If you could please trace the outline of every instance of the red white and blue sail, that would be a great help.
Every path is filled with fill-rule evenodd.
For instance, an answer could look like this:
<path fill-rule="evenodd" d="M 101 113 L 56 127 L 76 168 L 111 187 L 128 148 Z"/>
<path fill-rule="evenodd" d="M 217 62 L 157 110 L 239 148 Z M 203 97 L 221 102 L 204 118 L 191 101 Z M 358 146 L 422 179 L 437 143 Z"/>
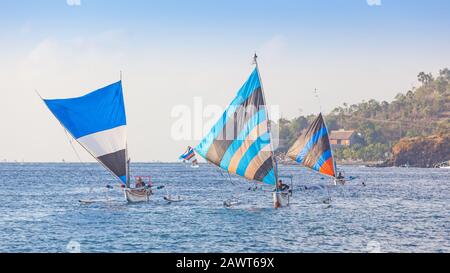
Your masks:
<path fill-rule="evenodd" d="M 193 148 L 189 146 L 185 153 L 184 153 L 178 158 L 181 160 L 188 162 L 193 162 L 197 160 L 195 152 Z"/>
<path fill-rule="evenodd" d="M 127 184 L 127 149 L 126 118 L 122 86 L 121 81 L 100 89 L 81 97 L 66 99 L 49 99 L 44 101 L 50 110 L 68 132 L 97 160 L 123 183 Z"/>
<path fill-rule="evenodd" d="M 239 175 L 253 181 L 257 181 L 272 185 L 276 185 L 277 175 L 274 154 L 272 150 L 271 139 L 267 109 L 260 80 L 258 68 L 256 68 L 239 91 L 237 95 L 211 130 L 195 149 L 199 155 L 205 158 L 210 162 L 230 173 Z"/>
<path fill-rule="evenodd" d="M 328 130 L 324 121 L 322 114 L 320 114 L 308 128 L 297 140 L 287 153 L 287 156 L 306 167 L 310 168 L 322 174 L 334 177 L 336 176 L 336 169 L 329 138 Z"/>

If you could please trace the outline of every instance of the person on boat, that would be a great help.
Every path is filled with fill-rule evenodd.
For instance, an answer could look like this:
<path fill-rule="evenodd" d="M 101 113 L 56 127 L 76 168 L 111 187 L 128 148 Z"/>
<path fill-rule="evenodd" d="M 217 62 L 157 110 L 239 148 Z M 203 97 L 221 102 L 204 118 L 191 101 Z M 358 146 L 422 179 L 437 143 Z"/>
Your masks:
<path fill-rule="evenodd" d="M 345 176 L 341 173 L 343 172 L 339 172 L 337 176 L 336 177 L 335 181 L 335 185 L 339 184 L 341 185 L 345 185 L 346 183 Z"/>
<path fill-rule="evenodd" d="M 140 188 L 144 188 L 146 185 L 144 181 L 143 181 L 141 177 L 137 177 L 135 185 L 135 187 L 139 189 Z"/>
<path fill-rule="evenodd" d="M 284 192 L 289 190 L 290 186 L 289 188 L 289 185 L 282 183 L 284 182 L 280 179 L 277 183 L 277 187 L 276 187 L 278 191 Z"/>
<path fill-rule="evenodd" d="M 196 160 L 195 158 L 192 162 L 192 166 L 194 166 L 194 167 L 199 165 L 197 158 Z"/>

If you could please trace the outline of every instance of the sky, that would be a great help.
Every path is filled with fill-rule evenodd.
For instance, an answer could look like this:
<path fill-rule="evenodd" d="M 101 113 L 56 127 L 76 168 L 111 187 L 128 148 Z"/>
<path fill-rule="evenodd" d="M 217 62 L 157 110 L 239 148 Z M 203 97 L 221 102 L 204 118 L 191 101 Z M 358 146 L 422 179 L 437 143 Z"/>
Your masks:
<path fill-rule="evenodd" d="M 65 98 L 79 96 L 119 80 L 122 70 L 128 125 L 128 144 L 132 160 L 141 162 L 162 161 L 176 161 L 187 145 L 195 145 L 216 116 L 203 113 L 200 133 L 193 134 L 191 139 L 179 139 L 173 135 L 173 127 L 179 117 L 174 109 L 191 109 L 194 117 L 196 106 L 225 108 L 252 71 L 252 54 L 258 53 L 261 76 L 268 104 L 279 110 L 274 116 L 292 118 L 299 115 L 330 111 L 343 103 L 355 103 L 371 99 L 391 101 L 398 92 L 405 92 L 417 85 L 416 76 L 421 71 L 437 74 L 440 68 L 450 67 L 450 0 L 242 0 L 159 0 L 0 0 L 0 119 L 2 126 L 0 137 L 0 161 L 53 162 L 78 160 L 63 130 L 36 94 L 35 89 L 45 98 Z M 83 161 L 91 160 L 88 154 L 78 148 Z M 314 96 L 314 89 L 318 90 L 320 101 Z"/>

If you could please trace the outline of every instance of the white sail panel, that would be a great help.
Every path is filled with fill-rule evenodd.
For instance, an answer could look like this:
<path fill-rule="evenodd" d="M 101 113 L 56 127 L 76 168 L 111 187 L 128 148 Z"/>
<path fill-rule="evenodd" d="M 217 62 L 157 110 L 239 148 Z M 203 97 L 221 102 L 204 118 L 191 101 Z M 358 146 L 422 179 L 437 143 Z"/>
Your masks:
<path fill-rule="evenodd" d="M 127 135 L 126 126 L 120 126 L 112 129 L 99 132 L 89 135 L 77 139 L 79 143 L 85 147 L 92 154 L 98 157 L 117 152 L 126 149 L 127 141 Z"/>

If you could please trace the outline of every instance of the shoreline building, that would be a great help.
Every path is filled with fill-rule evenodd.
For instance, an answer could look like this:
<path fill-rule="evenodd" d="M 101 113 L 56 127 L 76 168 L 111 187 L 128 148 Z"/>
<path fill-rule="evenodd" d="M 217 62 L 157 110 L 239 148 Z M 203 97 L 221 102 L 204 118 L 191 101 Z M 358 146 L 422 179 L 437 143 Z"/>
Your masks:
<path fill-rule="evenodd" d="M 331 131 L 330 136 L 330 141 L 331 145 L 338 146 L 352 146 L 356 141 L 356 132 L 353 130 L 349 130 L 339 129 L 341 130 L 337 130 Z"/>

